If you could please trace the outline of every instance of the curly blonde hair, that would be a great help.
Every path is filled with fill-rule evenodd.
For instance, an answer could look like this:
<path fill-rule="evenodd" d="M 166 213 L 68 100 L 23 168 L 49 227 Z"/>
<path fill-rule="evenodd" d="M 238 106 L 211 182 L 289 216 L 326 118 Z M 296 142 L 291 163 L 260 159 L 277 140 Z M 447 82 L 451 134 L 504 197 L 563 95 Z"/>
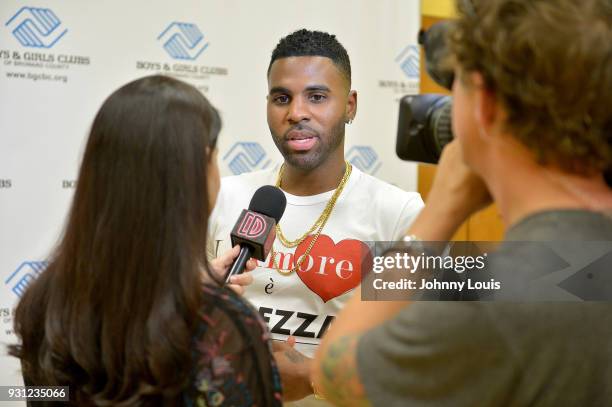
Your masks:
<path fill-rule="evenodd" d="M 552 163 L 568 171 L 582 173 L 600 172 L 612 168 L 612 0 L 469 0 L 459 2 L 460 17 L 450 35 L 451 50 L 461 72 L 478 72 L 483 75 L 486 86 L 494 92 L 508 113 L 507 130 L 535 153 L 539 161 L 544 164 Z"/>

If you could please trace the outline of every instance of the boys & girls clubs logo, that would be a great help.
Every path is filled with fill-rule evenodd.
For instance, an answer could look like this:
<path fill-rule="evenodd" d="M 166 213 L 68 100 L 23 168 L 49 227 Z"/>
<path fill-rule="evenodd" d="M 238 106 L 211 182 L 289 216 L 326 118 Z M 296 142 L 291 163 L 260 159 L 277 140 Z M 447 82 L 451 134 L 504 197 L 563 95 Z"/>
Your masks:
<path fill-rule="evenodd" d="M 53 81 L 66 83 L 69 78 L 66 73 L 59 73 L 68 70 L 75 66 L 85 66 L 90 64 L 90 57 L 68 53 L 55 53 L 49 52 L 65 41 L 69 34 L 69 29 L 55 11 L 49 8 L 33 7 L 24 6 L 17 10 L 5 20 L 4 27 L 14 39 L 13 44 L 16 48 L 0 48 L 0 63 L 6 70 L 5 77 L 11 80 Z"/>

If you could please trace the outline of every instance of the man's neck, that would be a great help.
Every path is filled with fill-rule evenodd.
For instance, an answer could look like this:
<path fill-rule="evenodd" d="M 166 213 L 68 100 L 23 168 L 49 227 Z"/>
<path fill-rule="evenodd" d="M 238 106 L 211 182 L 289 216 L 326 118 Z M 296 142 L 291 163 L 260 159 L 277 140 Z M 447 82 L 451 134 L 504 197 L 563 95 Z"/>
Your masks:
<path fill-rule="evenodd" d="M 305 171 L 285 163 L 282 174 L 281 185 L 282 190 L 294 195 L 301 196 L 306 196 L 315 195 L 333 190 L 337 188 L 345 172 L 346 167 L 344 157 L 340 156 L 339 158 L 331 157 L 325 162 L 314 169 L 309 171 Z"/>
<path fill-rule="evenodd" d="M 544 166 L 537 164 L 527 149 L 517 148 L 499 148 L 492 156 L 485 174 L 485 181 L 500 211 L 503 221 L 507 227 L 534 213 L 549 210 L 578 209 L 603 212 L 612 210 L 612 190 L 606 184 L 602 175 L 584 176 L 568 173 L 551 166 Z"/>

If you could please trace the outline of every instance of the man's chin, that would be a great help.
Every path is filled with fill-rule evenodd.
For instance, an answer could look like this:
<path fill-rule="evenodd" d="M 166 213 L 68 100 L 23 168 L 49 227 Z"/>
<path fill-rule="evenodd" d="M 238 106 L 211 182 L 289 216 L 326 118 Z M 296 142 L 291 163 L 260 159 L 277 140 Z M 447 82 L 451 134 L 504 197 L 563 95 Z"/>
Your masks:
<path fill-rule="evenodd" d="M 292 152 L 283 155 L 286 163 L 291 166 L 302 171 L 310 171 L 320 166 L 322 160 L 313 152 Z"/>

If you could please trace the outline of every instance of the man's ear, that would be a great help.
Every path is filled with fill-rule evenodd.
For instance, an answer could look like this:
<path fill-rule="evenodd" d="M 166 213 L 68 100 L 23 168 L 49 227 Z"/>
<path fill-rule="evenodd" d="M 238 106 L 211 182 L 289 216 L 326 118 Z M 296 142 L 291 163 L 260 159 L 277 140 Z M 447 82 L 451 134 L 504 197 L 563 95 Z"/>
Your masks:
<path fill-rule="evenodd" d="M 474 104 L 476 121 L 480 129 L 482 129 L 481 134 L 489 135 L 492 129 L 497 127 L 500 118 L 499 103 L 494 92 L 487 88 L 484 79 L 481 74 L 477 72 L 470 73 L 470 83 L 474 90 L 475 103 Z"/>
<path fill-rule="evenodd" d="M 353 90 L 350 90 L 347 97 L 347 103 L 345 111 L 345 121 L 348 123 L 353 121 L 356 115 L 357 111 L 357 91 Z"/>

